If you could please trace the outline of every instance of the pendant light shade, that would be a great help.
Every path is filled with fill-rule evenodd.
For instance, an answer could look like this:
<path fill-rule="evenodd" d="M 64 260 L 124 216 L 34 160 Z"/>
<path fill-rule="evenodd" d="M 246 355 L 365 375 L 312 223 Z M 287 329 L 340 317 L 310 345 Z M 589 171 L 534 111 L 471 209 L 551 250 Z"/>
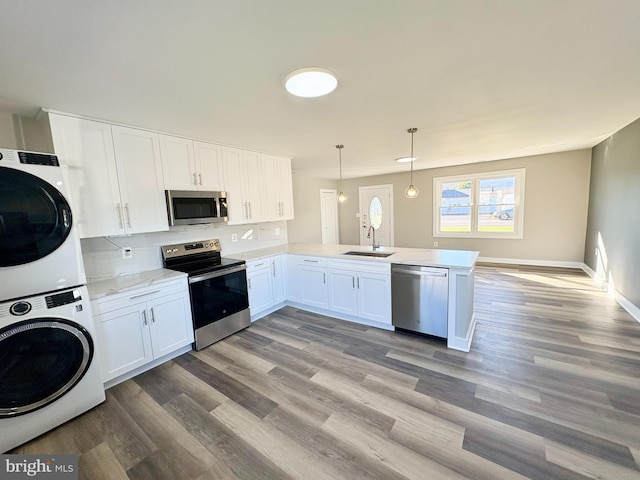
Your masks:
<path fill-rule="evenodd" d="M 413 183 L 413 164 L 415 160 L 413 153 L 413 135 L 417 130 L 417 128 L 410 128 L 406 131 L 411 134 L 411 152 L 410 156 L 411 170 L 410 182 L 409 186 L 405 190 L 405 197 L 411 199 L 415 198 L 419 195 L 419 191 L 417 187 Z"/>
<path fill-rule="evenodd" d="M 342 170 L 341 151 L 344 147 L 344 145 L 336 145 L 337 150 L 338 148 L 339 154 L 339 171 L 340 175 L 339 192 L 337 199 L 338 203 L 345 203 L 347 200 L 347 195 L 343 193 L 342 182 Z"/>

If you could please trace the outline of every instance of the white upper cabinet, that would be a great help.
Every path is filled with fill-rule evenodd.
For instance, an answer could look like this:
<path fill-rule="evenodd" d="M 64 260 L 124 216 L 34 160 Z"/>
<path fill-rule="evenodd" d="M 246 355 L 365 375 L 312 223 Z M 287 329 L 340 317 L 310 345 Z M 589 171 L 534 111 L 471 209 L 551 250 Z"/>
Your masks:
<path fill-rule="evenodd" d="M 168 229 L 162 172 L 161 168 L 158 135 L 150 132 L 115 126 L 100 122 L 50 113 L 49 117 L 55 153 L 61 155 L 63 163 L 67 165 L 75 217 L 81 238 L 159 231 Z"/>
<path fill-rule="evenodd" d="M 264 190 L 260 157 L 259 153 L 227 147 L 222 147 L 222 153 L 228 204 L 229 224 L 239 224 L 266 221 L 263 212 L 263 194 Z"/>
<path fill-rule="evenodd" d="M 224 180 L 224 175 L 222 157 L 222 150 L 221 146 L 203 142 L 193 141 L 196 166 L 198 174 L 198 189 L 206 191 L 226 191 L 226 186 Z"/>
<path fill-rule="evenodd" d="M 294 218 L 293 213 L 293 204 L 292 183 L 291 162 L 289 158 L 273 156 L 274 155 L 261 154 L 261 161 L 263 170 L 264 184 L 265 189 L 264 196 L 264 215 L 266 220 L 274 221 L 277 220 L 290 220 Z"/>
<path fill-rule="evenodd" d="M 122 205 L 123 220 L 125 233 L 132 234 L 168 230 L 168 220 L 164 195 L 164 186 L 158 134 L 151 132 L 117 126 L 112 126 L 112 130 Z"/>
<path fill-rule="evenodd" d="M 221 152 L 221 146 L 168 135 L 159 135 L 162 159 L 162 164 L 166 189 L 196 191 L 194 190 L 211 191 L 225 191 L 224 187 Z"/>

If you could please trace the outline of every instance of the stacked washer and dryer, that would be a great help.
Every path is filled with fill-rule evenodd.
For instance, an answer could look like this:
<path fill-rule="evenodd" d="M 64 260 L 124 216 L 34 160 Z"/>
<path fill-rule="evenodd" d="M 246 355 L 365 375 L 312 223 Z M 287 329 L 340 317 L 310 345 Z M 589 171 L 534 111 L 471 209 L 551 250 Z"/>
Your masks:
<path fill-rule="evenodd" d="M 7 451 L 69 420 L 103 402 L 105 398 L 96 349 L 96 340 L 78 233 L 74 220 L 66 177 L 55 155 L 0 149 L 0 453 Z"/>

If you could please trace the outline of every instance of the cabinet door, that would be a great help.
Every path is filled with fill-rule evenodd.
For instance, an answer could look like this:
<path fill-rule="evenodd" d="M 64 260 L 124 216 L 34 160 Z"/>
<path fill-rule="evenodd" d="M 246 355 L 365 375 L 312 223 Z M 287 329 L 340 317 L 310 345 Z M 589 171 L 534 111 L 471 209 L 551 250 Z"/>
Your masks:
<path fill-rule="evenodd" d="M 151 132 L 123 127 L 112 126 L 117 169 L 124 215 L 126 233 L 130 234 L 168 230 L 168 222 L 166 206 L 164 195 L 164 186 L 158 134 Z"/>
<path fill-rule="evenodd" d="M 198 186 L 193 144 L 192 140 L 166 135 L 159 135 L 159 139 L 162 159 L 162 167 L 166 189 L 179 190 L 197 190 Z"/>
<path fill-rule="evenodd" d="M 243 172 L 246 182 L 244 196 L 247 203 L 248 211 L 248 218 L 250 222 L 259 222 L 264 220 L 263 208 L 264 202 L 263 194 L 264 188 L 264 182 L 262 176 L 262 168 L 259 154 L 255 152 L 245 151 L 242 152 L 244 172 Z"/>
<path fill-rule="evenodd" d="M 160 299 L 147 301 L 147 305 L 149 320 L 151 341 L 154 358 L 158 358 L 174 351 L 181 347 L 193 342 L 193 327 L 189 313 L 190 309 L 189 297 L 184 293 L 178 293 Z"/>
<path fill-rule="evenodd" d="M 255 315 L 273 306 L 271 279 L 271 269 L 267 267 L 265 268 L 261 268 L 250 273 L 247 278 L 248 284 L 248 290 L 250 311 L 251 315 Z M 263 263 L 267 264 L 266 259 Z"/>
<path fill-rule="evenodd" d="M 326 309 L 328 306 L 327 283 L 327 270 L 322 268 L 318 268 L 302 266 L 301 269 L 302 296 L 302 302 L 308 305 Z"/>
<path fill-rule="evenodd" d="M 248 222 L 248 210 L 244 196 L 244 173 L 242 154 L 241 150 L 223 146 L 222 150 L 224 173 L 225 182 L 227 190 L 229 224 L 240 224 Z"/>
<path fill-rule="evenodd" d="M 391 280 L 390 275 L 367 273 L 359 273 L 357 278 L 358 296 L 358 315 L 362 318 L 387 324 L 391 324 Z"/>
<path fill-rule="evenodd" d="M 286 275 L 287 276 L 285 284 L 286 288 L 287 299 L 293 301 L 298 302 L 302 302 L 302 266 L 298 263 L 299 261 L 297 257 L 288 255 L 286 257 L 287 264 Z"/>
<path fill-rule="evenodd" d="M 137 368 L 153 360 L 151 341 L 149 335 L 148 321 L 146 314 L 145 303 L 140 303 L 96 316 L 95 321 L 102 376 L 105 382 Z"/>
<path fill-rule="evenodd" d="M 272 258 L 271 259 L 272 287 L 273 301 L 274 305 L 285 301 L 286 297 L 284 263 L 284 257 L 280 255 Z"/>
<path fill-rule="evenodd" d="M 289 220 L 293 218 L 293 210 L 292 187 L 290 160 L 287 158 L 262 154 L 261 159 L 263 171 L 264 199 L 264 206 L 263 211 L 264 219 L 269 221 L 280 220 Z"/>
<path fill-rule="evenodd" d="M 207 143 L 194 141 L 193 144 L 196 163 L 196 170 L 198 186 L 198 190 L 209 191 L 226 191 L 223 172 L 222 156 L 221 147 L 218 145 Z"/>
<path fill-rule="evenodd" d="M 329 309 L 333 311 L 355 316 L 358 314 L 358 304 L 356 284 L 356 273 L 345 270 L 329 270 Z"/>
<path fill-rule="evenodd" d="M 61 156 L 62 162 L 69 166 L 67 170 L 72 197 L 73 213 L 81 238 L 95 237 L 124 234 L 124 226 L 111 128 L 109 124 L 49 113 L 49 119 L 55 153 Z"/>

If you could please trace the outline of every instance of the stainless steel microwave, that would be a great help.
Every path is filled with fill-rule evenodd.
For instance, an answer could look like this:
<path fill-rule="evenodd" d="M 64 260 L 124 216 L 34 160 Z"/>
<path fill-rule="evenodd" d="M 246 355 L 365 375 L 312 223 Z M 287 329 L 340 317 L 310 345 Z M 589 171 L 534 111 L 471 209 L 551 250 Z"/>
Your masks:
<path fill-rule="evenodd" d="M 189 191 L 165 190 L 169 222 L 170 226 L 228 222 L 227 197 L 226 192 L 220 191 Z"/>

